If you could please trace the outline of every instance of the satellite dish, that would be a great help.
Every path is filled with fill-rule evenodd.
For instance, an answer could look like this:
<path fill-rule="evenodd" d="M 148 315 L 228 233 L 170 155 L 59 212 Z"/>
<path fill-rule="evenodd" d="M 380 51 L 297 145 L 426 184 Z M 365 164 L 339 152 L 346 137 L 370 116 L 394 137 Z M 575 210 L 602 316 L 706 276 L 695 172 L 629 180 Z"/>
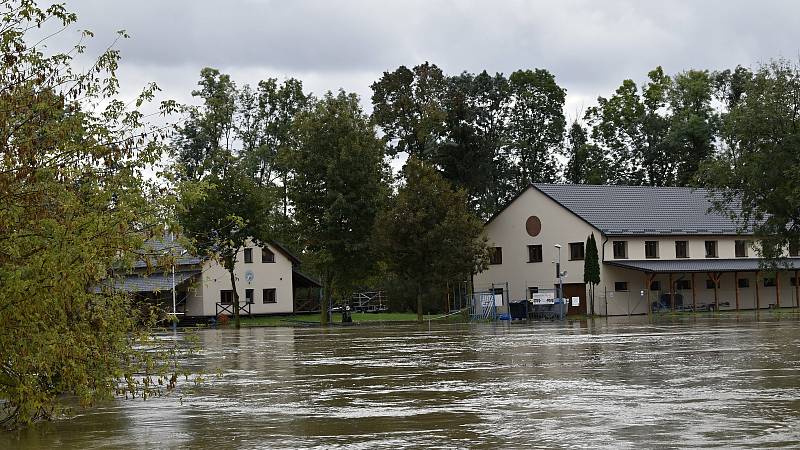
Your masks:
<path fill-rule="evenodd" d="M 254 275 L 253 271 L 249 270 L 245 272 L 245 278 L 249 285 L 254 279 Z"/>
<path fill-rule="evenodd" d="M 563 271 L 562 274 L 562 278 L 567 278 L 568 274 L 568 272 L 567 271 Z"/>

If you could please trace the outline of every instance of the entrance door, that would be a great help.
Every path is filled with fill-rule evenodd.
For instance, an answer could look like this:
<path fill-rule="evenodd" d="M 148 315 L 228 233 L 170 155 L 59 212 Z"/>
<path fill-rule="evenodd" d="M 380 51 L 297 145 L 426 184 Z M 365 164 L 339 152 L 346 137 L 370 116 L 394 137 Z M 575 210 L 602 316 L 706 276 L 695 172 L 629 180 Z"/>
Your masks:
<path fill-rule="evenodd" d="M 564 293 L 563 297 L 569 302 L 567 313 L 569 315 L 583 315 L 587 314 L 586 287 L 585 283 L 570 283 L 568 284 L 563 284 Z M 579 306 L 572 306 L 571 297 L 579 297 Z M 558 285 L 555 286 L 557 293 Z"/>

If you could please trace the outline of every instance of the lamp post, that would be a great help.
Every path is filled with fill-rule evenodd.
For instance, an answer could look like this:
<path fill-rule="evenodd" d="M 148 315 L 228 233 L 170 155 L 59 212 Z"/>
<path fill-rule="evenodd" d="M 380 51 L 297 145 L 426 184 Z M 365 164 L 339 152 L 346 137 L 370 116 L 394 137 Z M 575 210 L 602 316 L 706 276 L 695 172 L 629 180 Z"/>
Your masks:
<path fill-rule="evenodd" d="M 563 274 L 560 269 L 560 256 L 561 244 L 555 244 L 554 246 L 557 250 L 556 274 L 559 282 L 559 298 L 563 300 Z"/>

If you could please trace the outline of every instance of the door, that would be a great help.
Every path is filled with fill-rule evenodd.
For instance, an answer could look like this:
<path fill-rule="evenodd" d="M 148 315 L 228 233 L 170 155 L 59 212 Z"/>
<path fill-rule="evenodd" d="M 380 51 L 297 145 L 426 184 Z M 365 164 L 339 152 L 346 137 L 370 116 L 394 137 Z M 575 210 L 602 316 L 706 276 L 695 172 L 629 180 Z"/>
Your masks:
<path fill-rule="evenodd" d="M 570 283 L 568 284 L 563 284 L 564 293 L 564 297 L 569 303 L 567 314 L 570 315 L 587 315 L 586 286 L 584 283 Z M 579 302 L 578 306 L 572 306 L 571 300 L 574 296 L 579 298 Z M 558 285 L 556 285 L 556 290 L 558 289 Z"/>

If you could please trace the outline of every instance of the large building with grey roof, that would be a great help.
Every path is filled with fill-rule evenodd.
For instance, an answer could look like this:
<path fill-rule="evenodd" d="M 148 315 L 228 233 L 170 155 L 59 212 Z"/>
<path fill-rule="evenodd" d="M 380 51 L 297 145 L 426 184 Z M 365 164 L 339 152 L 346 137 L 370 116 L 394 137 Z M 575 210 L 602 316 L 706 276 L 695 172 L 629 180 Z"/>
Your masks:
<path fill-rule="evenodd" d="M 473 277 L 475 291 L 494 293 L 497 305 L 540 297 L 547 292 L 569 300 L 571 314 L 627 315 L 669 310 L 759 309 L 798 306 L 800 261 L 795 249 L 787 249 L 778 271 L 765 270 L 756 250 L 753 233 L 713 208 L 715 197 L 707 190 L 681 187 L 617 186 L 598 185 L 534 184 L 522 192 L 486 223 L 485 229 L 493 250 L 489 268 Z M 600 284 L 596 286 L 593 303 L 583 281 L 586 240 L 593 233 L 597 243 L 600 262 Z M 555 265 L 560 259 L 561 265 L 563 293 L 558 290 L 559 282 Z"/>

